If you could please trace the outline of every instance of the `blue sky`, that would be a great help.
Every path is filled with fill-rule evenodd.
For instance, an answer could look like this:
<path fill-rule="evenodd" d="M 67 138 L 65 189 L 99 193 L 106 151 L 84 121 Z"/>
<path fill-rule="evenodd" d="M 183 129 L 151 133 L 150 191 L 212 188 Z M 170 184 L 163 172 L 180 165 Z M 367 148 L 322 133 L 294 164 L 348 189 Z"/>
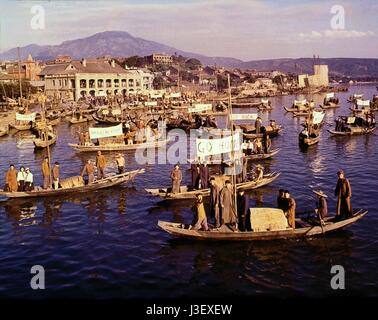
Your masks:
<path fill-rule="evenodd" d="M 163 43 L 184 50 L 212 56 L 230 56 L 245 60 L 287 57 L 310 57 L 315 54 L 325 57 L 378 57 L 378 21 L 376 17 L 378 12 L 378 1 L 373 0 L 335 1 L 322 0 L 316 1 L 230 0 L 176 1 L 171 0 L 87 1 L 34 1 L 0 0 L 0 51 L 33 43 L 40 44 L 58 44 L 64 41 L 88 36 L 98 32 L 114 30 L 124 30 L 135 36 Z M 45 10 L 45 18 L 46 26 L 44 30 L 33 30 L 30 25 L 32 17 L 31 8 L 39 3 Z M 345 30 L 332 30 L 331 21 L 333 15 L 330 11 L 333 5 L 341 5 L 345 11 Z"/>

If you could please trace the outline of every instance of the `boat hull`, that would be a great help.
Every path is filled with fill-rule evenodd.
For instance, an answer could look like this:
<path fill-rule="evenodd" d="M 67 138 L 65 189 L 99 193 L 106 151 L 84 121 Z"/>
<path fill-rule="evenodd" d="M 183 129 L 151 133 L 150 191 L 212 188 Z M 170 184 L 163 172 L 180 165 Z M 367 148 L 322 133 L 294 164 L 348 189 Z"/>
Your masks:
<path fill-rule="evenodd" d="M 89 146 L 74 144 L 67 144 L 77 152 L 95 152 L 99 151 L 103 152 L 122 151 L 137 150 L 135 149 L 142 148 L 154 148 L 163 146 L 167 144 L 169 140 L 159 140 L 154 142 L 139 144 L 134 144 L 130 145 L 126 144 L 113 145 L 103 146 Z"/>
<path fill-rule="evenodd" d="M 201 194 L 204 197 L 210 197 L 210 189 L 195 190 L 191 191 L 187 191 L 179 193 L 171 193 L 166 189 L 144 189 L 149 193 L 154 196 L 160 197 L 161 199 L 170 201 L 183 200 L 191 200 L 195 199 L 197 194 Z M 237 190 L 251 190 L 259 188 L 269 184 L 276 180 L 280 175 L 280 173 L 272 173 L 264 176 L 264 178 L 257 182 L 255 181 L 249 181 L 237 184 Z"/>
<path fill-rule="evenodd" d="M 81 193 L 98 190 L 111 187 L 122 184 L 131 180 L 137 175 L 144 172 L 144 169 L 140 169 L 133 171 L 127 172 L 120 175 L 116 175 L 106 178 L 102 180 L 96 180 L 94 183 L 83 186 L 74 187 L 65 189 L 61 188 L 56 190 L 51 189 L 45 190 L 36 190 L 28 192 L 8 192 L 0 191 L 0 196 L 2 196 L 10 199 L 23 198 L 31 198 L 46 197 L 66 195 L 66 194 Z"/>
<path fill-rule="evenodd" d="M 218 229 L 214 229 L 210 231 L 206 231 L 192 230 L 181 228 L 182 224 L 178 223 L 173 223 L 162 221 L 158 221 L 158 226 L 163 230 L 174 236 L 193 240 L 222 241 L 259 241 L 282 240 L 290 239 L 307 238 L 317 236 L 344 228 L 354 223 L 367 214 L 367 211 L 360 210 L 354 214 L 351 218 L 336 222 L 326 222 L 324 226 L 316 225 L 298 228 L 294 229 L 290 228 L 284 230 L 256 232 L 251 231 L 243 232 L 234 232 L 230 230 L 229 232 L 221 231 Z"/>

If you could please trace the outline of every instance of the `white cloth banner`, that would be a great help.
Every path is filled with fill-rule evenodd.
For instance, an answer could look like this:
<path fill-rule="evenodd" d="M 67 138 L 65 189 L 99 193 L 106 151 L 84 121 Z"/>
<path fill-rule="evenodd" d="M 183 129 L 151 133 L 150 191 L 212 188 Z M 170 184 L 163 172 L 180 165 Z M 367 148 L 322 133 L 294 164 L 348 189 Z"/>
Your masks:
<path fill-rule="evenodd" d="M 196 138 L 196 157 L 203 157 L 211 155 L 215 155 L 225 153 L 229 153 L 233 151 L 241 151 L 241 141 L 239 132 L 238 132 L 232 136 L 228 136 L 223 138 L 217 139 L 202 139 Z"/>
<path fill-rule="evenodd" d="M 294 100 L 294 105 L 300 105 L 308 103 L 307 102 L 307 100 L 305 99 L 303 100 Z"/>
<path fill-rule="evenodd" d="M 250 113 L 252 114 L 232 114 L 231 116 L 231 120 L 256 120 L 258 116 L 258 114 L 254 113 Z"/>
<path fill-rule="evenodd" d="M 152 94 L 150 95 L 151 99 L 158 99 L 164 97 L 160 94 Z"/>
<path fill-rule="evenodd" d="M 179 92 L 177 93 L 172 93 L 170 94 L 170 98 L 177 98 L 181 97 L 181 93 Z"/>
<path fill-rule="evenodd" d="M 192 108 L 188 108 L 188 112 L 193 113 L 197 112 L 201 112 L 209 110 L 212 110 L 212 104 L 194 104 L 194 107 Z"/>
<path fill-rule="evenodd" d="M 353 97 L 357 99 L 358 98 L 362 98 L 363 96 L 363 94 L 354 94 Z"/>
<path fill-rule="evenodd" d="M 116 110 L 112 110 L 112 115 L 121 115 L 122 113 L 123 112 L 119 109 L 114 109 Z"/>
<path fill-rule="evenodd" d="M 22 114 L 16 113 L 16 120 L 21 121 L 35 121 L 36 113 L 24 114 Z"/>
<path fill-rule="evenodd" d="M 94 139 L 101 138 L 118 136 L 123 135 L 122 126 L 122 124 L 120 124 L 116 126 L 103 128 L 99 127 L 93 128 L 89 128 L 90 139 Z"/>
<path fill-rule="evenodd" d="M 319 124 L 323 121 L 325 114 L 324 112 L 313 111 L 313 124 Z"/>
<path fill-rule="evenodd" d="M 362 106 L 370 106 L 370 100 L 366 100 L 358 99 L 357 101 L 357 105 Z"/>
<path fill-rule="evenodd" d="M 327 99 L 333 98 L 335 95 L 335 93 L 327 93 L 326 96 Z"/>
<path fill-rule="evenodd" d="M 153 102 L 145 102 L 144 105 L 147 106 L 157 106 L 157 102 L 155 101 L 151 101 Z"/>
<path fill-rule="evenodd" d="M 266 104 L 270 103 L 269 102 L 269 100 L 267 99 L 261 99 L 261 103 Z"/>

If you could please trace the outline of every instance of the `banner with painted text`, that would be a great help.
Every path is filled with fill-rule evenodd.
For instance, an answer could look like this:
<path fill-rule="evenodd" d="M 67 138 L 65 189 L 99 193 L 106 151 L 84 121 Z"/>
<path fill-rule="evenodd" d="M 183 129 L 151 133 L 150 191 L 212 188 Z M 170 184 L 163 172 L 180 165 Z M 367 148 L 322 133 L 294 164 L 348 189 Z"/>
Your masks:
<path fill-rule="evenodd" d="M 188 108 L 188 112 L 193 113 L 201 112 L 209 110 L 212 110 L 212 104 L 193 104 L 195 105 L 191 108 Z"/>
<path fill-rule="evenodd" d="M 261 103 L 264 104 L 268 104 L 269 102 L 269 100 L 267 99 L 261 99 Z"/>
<path fill-rule="evenodd" d="M 357 101 L 357 105 L 362 106 L 370 106 L 370 100 L 366 100 L 358 99 Z"/>
<path fill-rule="evenodd" d="M 94 128 L 89 128 L 90 139 L 94 139 L 101 138 L 111 137 L 123 135 L 122 126 L 122 124 L 119 124 L 119 125 L 111 127 L 103 128 L 98 127 Z"/>
<path fill-rule="evenodd" d="M 335 95 L 335 93 L 327 93 L 326 96 L 327 99 L 333 98 Z"/>
<path fill-rule="evenodd" d="M 229 153 L 233 151 L 237 152 L 241 150 L 241 137 L 239 131 L 232 136 L 228 136 L 223 138 L 215 139 L 206 139 L 196 138 L 196 157 L 203 157 L 207 156 L 220 154 L 225 153 Z"/>
<path fill-rule="evenodd" d="M 164 97 L 160 94 L 152 94 L 150 95 L 151 99 L 158 99 Z"/>
<path fill-rule="evenodd" d="M 36 113 L 24 114 L 22 114 L 16 113 L 16 120 L 21 121 L 35 121 Z"/>
<path fill-rule="evenodd" d="M 252 114 L 232 114 L 231 116 L 231 120 L 256 120 L 258 116 L 258 114 L 254 113 L 250 113 Z"/>
<path fill-rule="evenodd" d="M 313 112 L 313 124 L 318 124 L 322 123 L 322 122 L 324 118 L 325 114 L 324 112 L 314 111 Z"/>

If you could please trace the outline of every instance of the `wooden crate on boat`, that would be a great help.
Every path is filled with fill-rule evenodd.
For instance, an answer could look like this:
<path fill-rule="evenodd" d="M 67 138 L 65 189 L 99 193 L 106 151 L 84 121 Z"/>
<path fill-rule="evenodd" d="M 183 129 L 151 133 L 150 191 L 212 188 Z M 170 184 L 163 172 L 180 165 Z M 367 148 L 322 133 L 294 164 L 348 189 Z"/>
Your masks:
<path fill-rule="evenodd" d="M 270 231 L 285 230 L 289 227 L 287 219 L 284 213 L 281 209 L 271 208 L 250 208 L 250 220 L 251 226 L 253 231 L 257 232 Z"/>
<path fill-rule="evenodd" d="M 61 188 L 64 189 L 76 187 L 83 186 L 85 185 L 84 180 L 82 176 L 75 176 L 70 178 L 62 179 L 60 182 Z"/>

